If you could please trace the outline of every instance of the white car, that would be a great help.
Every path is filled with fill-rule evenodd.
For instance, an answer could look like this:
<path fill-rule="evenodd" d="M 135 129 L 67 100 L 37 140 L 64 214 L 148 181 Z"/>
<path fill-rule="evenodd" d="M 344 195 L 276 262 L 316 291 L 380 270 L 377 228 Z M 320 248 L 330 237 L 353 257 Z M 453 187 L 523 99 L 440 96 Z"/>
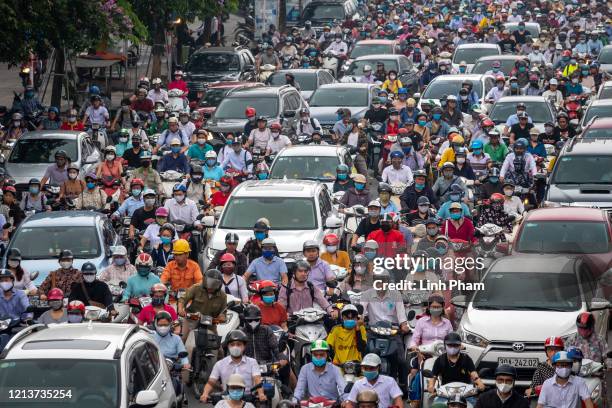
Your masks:
<path fill-rule="evenodd" d="M 29 400 L 28 407 L 112 407 L 125 408 L 139 406 L 162 408 L 176 407 L 178 403 L 166 362 L 150 331 L 135 325 L 96 323 L 69 324 L 33 325 L 16 334 L 0 356 L 0 384 L 5 398 L 1 405 L 5 407 L 25 406 L 23 400 Z"/>
<path fill-rule="evenodd" d="M 455 307 L 464 309 L 458 331 L 462 337 L 463 344 L 479 371 L 486 367 L 492 371 L 482 378 L 486 384 L 494 384 L 494 369 L 499 364 L 510 364 L 517 368 L 517 386 L 529 386 L 537 364 L 546 360 L 543 346 L 545 339 L 551 336 L 567 337 L 576 332 L 576 319 L 580 312 L 592 311 L 596 318 L 596 332 L 606 337 L 610 303 L 601 297 L 601 288 L 592 276 L 590 270 L 578 256 L 551 254 L 523 255 L 504 257 L 495 261 L 488 270 L 483 279 L 484 290 L 476 291 L 468 301 L 464 295 L 453 297 L 452 302 Z"/>
<path fill-rule="evenodd" d="M 484 96 L 495 86 L 493 75 L 461 74 L 456 75 L 440 75 L 434 78 L 426 87 L 422 94 L 415 94 L 415 98 L 420 98 L 417 106 L 420 111 L 423 100 L 432 101 L 438 106 L 440 106 L 440 99 L 444 96 L 455 95 L 457 97 L 464 81 L 471 81 L 473 85 L 473 90 L 478 94 L 479 100 L 478 104 L 483 105 Z"/>
<path fill-rule="evenodd" d="M 453 53 L 452 60 L 452 65 L 455 70 L 458 70 L 461 62 L 465 61 L 467 65 L 466 73 L 471 73 L 472 69 L 479 58 L 489 56 L 497 56 L 501 55 L 501 49 L 497 44 L 479 43 L 470 43 L 468 44 L 462 44 L 456 47 Z"/>

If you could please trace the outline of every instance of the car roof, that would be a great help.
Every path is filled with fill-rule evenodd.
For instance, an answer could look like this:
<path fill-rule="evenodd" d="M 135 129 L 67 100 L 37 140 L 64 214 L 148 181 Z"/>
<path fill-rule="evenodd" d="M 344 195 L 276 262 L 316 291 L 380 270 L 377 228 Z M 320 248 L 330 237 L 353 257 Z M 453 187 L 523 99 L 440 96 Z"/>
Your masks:
<path fill-rule="evenodd" d="M 65 227 L 78 226 L 93 226 L 96 224 L 96 220 L 100 217 L 100 214 L 92 211 L 58 211 L 56 212 L 46 212 L 34 214 L 22 222 L 21 226 L 34 228 L 39 227 L 54 227 L 61 226 Z"/>
<path fill-rule="evenodd" d="M 612 139 L 606 138 L 582 138 L 573 138 L 576 140 L 572 143 L 566 143 L 562 151 L 561 156 L 562 157 L 566 155 L 570 156 L 573 155 L 600 156 L 608 156 L 612 155 Z"/>
<path fill-rule="evenodd" d="M 273 73 L 271 75 L 289 73 L 310 74 L 315 75 L 320 72 L 325 70 L 321 69 L 312 69 L 297 68 L 293 69 L 285 69 L 279 70 Z"/>
<path fill-rule="evenodd" d="M 210 47 L 198 51 L 197 53 L 207 53 L 224 52 L 222 53 L 231 52 L 236 52 L 240 51 L 245 50 L 244 48 L 224 47 Z"/>
<path fill-rule="evenodd" d="M 603 82 L 602 87 L 612 87 L 612 80 L 608 80 L 608 81 Z"/>
<path fill-rule="evenodd" d="M 400 54 L 368 54 L 370 55 L 366 55 L 358 57 L 353 61 L 374 60 L 399 60 L 402 55 Z"/>
<path fill-rule="evenodd" d="M 528 96 L 522 95 L 524 96 L 505 96 L 500 98 L 495 104 L 504 103 L 502 102 L 515 103 L 522 102 L 526 103 L 533 102 L 542 102 L 546 103 L 547 101 L 545 97 L 541 96 L 536 96 L 534 95 Z"/>
<path fill-rule="evenodd" d="M 525 26 L 539 26 L 541 25 L 537 22 L 526 22 L 524 21 Z M 517 25 L 518 27 L 519 22 L 505 22 L 504 25 Z"/>
<path fill-rule="evenodd" d="M 506 60 L 514 60 L 527 59 L 527 57 L 526 56 L 518 55 L 504 54 L 500 54 L 502 55 L 493 55 L 483 56 L 479 58 L 476 62 L 483 61 L 487 61 Z"/>
<path fill-rule="evenodd" d="M 350 82 L 348 83 L 334 83 L 321 85 L 318 89 L 337 88 L 358 88 L 368 89 L 374 86 L 373 84 L 363 83 L 358 83 Z"/>
<path fill-rule="evenodd" d="M 221 82 L 216 82 L 208 84 L 208 89 L 223 89 L 227 88 L 231 89 L 241 87 L 250 88 L 252 87 L 263 86 L 264 84 L 256 82 L 238 81 L 219 81 Z"/>
<path fill-rule="evenodd" d="M 395 40 L 381 39 L 370 39 L 368 40 L 361 40 L 356 43 L 356 45 L 387 45 L 385 44 L 392 45 L 397 43 L 397 41 Z"/>
<path fill-rule="evenodd" d="M 527 273 L 545 273 L 568 274 L 575 274 L 575 267 L 577 256 L 557 254 L 521 254 L 519 255 L 513 255 L 500 258 L 491 266 L 487 274 L 494 272 Z"/>
<path fill-rule="evenodd" d="M 117 349 L 121 346 L 128 331 L 134 329 L 133 325 L 121 324 L 95 323 L 87 323 L 75 324 L 52 324 L 45 326 L 40 325 L 36 327 L 32 326 L 32 331 L 24 337 L 18 339 L 16 343 L 12 343 L 5 358 L 14 359 L 54 359 L 63 358 L 70 359 L 74 358 L 85 359 L 101 359 L 110 360 L 114 359 Z M 72 345 L 57 348 L 57 342 L 67 341 L 73 341 Z M 149 332 L 142 328 L 137 331 Z M 45 341 L 49 343 L 48 347 L 44 346 Z M 102 342 L 109 342 L 105 347 Z"/>
<path fill-rule="evenodd" d="M 317 157 L 315 156 L 333 157 L 338 156 L 345 148 L 340 146 L 330 145 L 298 145 L 285 148 L 280 152 L 279 151 L 278 156 L 296 157 L 297 156 L 310 156 Z"/>
<path fill-rule="evenodd" d="M 553 207 L 549 208 L 545 208 L 533 209 L 527 213 L 526 222 L 529 221 L 588 221 L 599 222 L 606 221 L 606 214 L 601 209 L 584 207 Z"/>
<path fill-rule="evenodd" d="M 56 139 L 77 139 L 83 132 L 79 131 L 57 130 L 43 130 L 39 131 L 35 131 L 27 132 L 24 135 L 20 136 L 19 140 L 30 139 L 38 139 L 42 138 L 49 139 L 49 138 Z"/>
<path fill-rule="evenodd" d="M 608 118 L 597 118 L 587 127 L 590 129 L 608 129 L 612 128 L 612 118 L 606 117 Z M 612 100 L 609 100 L 610 103 L 605 105 L 612 105 Z M 605 104 L 600 104 L 603 105 Z"/>
<path fill-rule="evenodd" d="M 475 80 L 480 81 L 484 77 L 489 77 L 494 78 L 490 75 L 478 74 L 460 74 L 462 75 L 454 74 L 446 74 L 440 75 L 435 77 L 432 81 L 454 81 Z"/>
<path fill-rule="evenodd" d="M 274 96 L 278 94 L 283 87 L 287 87 L 287 85 L 283 85 L 279 86 L 272 86 L 252 87 L 238 90 L 234 92 L 227 96 L 227 98 L 232 98 L 244 96 L 245 97 L 250 97 L 254 94 L 269 95 Z"/>
<path fill-rule="evenodd" d="M 487 48 L 496 49 L 500 47 L 496 44 L 484 43 L 468 43 L 464 44 L 461 44 L 456 47 L 455 50 L 461 48 Z"/>
<path fill-rule="evenodd" d="M 608 106 L 612 105 L 612 99 L 595 99 L 597 100 L 593 100 L 589 105 L 590 106 Z M 611 88 L 612 86 L 612 81 L 610 84 Z"/>
<path fill-rule="evenodd" d="M 266 180 L 262 181 L 254 180 L 247 181 L 240 184 L 235 188 L 232 195 L 235 197 L 290 197 L 309 198 L 314 197 L 317 189 L 322 185 L 316 181 L 300 180 L 274 180 Z"/>

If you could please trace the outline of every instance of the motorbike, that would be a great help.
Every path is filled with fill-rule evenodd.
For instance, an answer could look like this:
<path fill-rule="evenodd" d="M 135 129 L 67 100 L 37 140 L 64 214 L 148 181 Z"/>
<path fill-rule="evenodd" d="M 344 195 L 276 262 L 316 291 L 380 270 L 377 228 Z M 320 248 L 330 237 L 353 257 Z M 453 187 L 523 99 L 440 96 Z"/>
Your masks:
<path fill-rule="evenodd" d="M 280 368 L 280 364 L 273 362 L 271 363 L 259 364 L 262 378 L 262 386 L 267 399 L 266 405 L 272 408 L 276 408 L 283 396 L 281 391 L 282 385 L 278 377 L 278 369 Z"/>
<path fill-rule="evenodd" d="M 426 376 L 423 375 L 425 370 L 432 370 L 436 358 L 442 355 L 446 352 L 444 344 L 442 340 L 437 340 L 427 344 L 418 346 L 418 351 L 420 355 L 419 366 L 419 371 L 417 374 L 415 379 L 412 384 L 412 387 L 417 387 L 417 389 L 422 391 L 419 394 L 421 407 L 423 406 L 425 391 L 427 388 L 427 383 Z M 416 355 L 411 352 L 412 357 Z"/>
<path fill-rule="evenodd" d="M 367 134 L 369 145 L 369 149 L 368 149 L 370 153 L 368 163 L 368 167 L 373 169 L 377 169 L 381 154 L 382 150 L 382 135 L 384 126 L 382 122 L 371 123 L 367 130 Z"/>
<path fill-rule="evenodd" d="M 112 197 L 112 201 L 119 202 L 121 198 L 122 194 L 122 182 L 120 178 L 114 178 L 111 176 L 106 176 L 101 179 L 101 186 L 107 197 Z"/>
<path fill-rule="evenodd" d="M 310 350 L 310 346 L 314 340 L 327 338 L 327 333 L 323 321 L 324 317 L 328 314 L 325 311 L 313 307 L 306 308 L 294 313 L 291 317 L 289 323 L 289 339 L 292 345 L 290 357 L 292 366 L 295 373 L 299 373 L 302 366 L 311 361 Z"/>
<path fill-rule="evenodd" d="M 605 381 L 605 365 L 601 363 L 588 359 L 583 359 L 581 369 L 579 375 L 581 377 L 585 380 L 594 406 L 600 407 L 604 406 L 602 391 L 602 381 Z"/>
<path fill-rule="evenodd" d="M 281 61 L 282 69 L 289 69 L 293 68 L 293 65 L 294 57 L 290 55 L 286 54 L 281 57 Z"/>
<path fill-rule="evenodd" d="M 360 361 L 356 360 L 346 361 L 342 366 L 343 377 L 346 384 L 345 393 L 349 393 L 357 379 L 361 376 Z"/>
<path fill-rule="evenodd" d="M 30 319 L 23 316 L 23 314 L 21 318 L 13 318 L 7 315 L 3 315 L 5 316 L 0 316 L 0 352 L 4 349 L 14 335 L 25 328 L 34 322 Z M 33 312 L 34 309 L 30 306 L 29 306 L 24 313 L 24 314 Z"/>
<path fill-rule="evenodd" d="M 376 353 L 381 359 L 380 373 L 390 376 L 394 378 L 398 378 L 397 366 L 391 362 L 395 359 L 398 352 L 398 343 L 394 341 L 399 332 L 399 327 L 390 323 L 391 322 L 382 320 L 372 325 L 368 328 L 367 343 L 367 353 Z"/>
<path fill-rule="evenodd" d="M 270 64 L 265 64 L 260 67 L 260 71 L 257 77 L 257 81 L 260 82 L 265 83 L 270 76 L 276 71 L 276 67 L 274 65 Z"/>
<path fill-rule="evenodd" d="M 304 133 L 301 134 L 297 135 L 296 135 L 294 140 L 295 144 L 301 144 L 306 145 L 311 143 L 312 141 L 312 136 L 308 134 Z"/>
<path fill-rule="evenodd" d="M 340 246 L 347 251 L 351 250 L 350 246 L 352 239 L 352 237 L 360 223 L 367 214 L 367 208 L 362 205 L 358 204 L 348 208 L 344 208 L 344 228 L 343 245 Z"/>
<path fill-rule="evenodd" d="M 130 298 L 128 301 L 129 312 L 127 316 L 120 323 L 139 324 L 139 320 L 137 316 L 143 308 L 151 304 L 152 300 L 150 296 L 142 296 L 138 298 Z"/>
<path fill-rule="evenodd" d="M 263 161 L 265 158 L 265 149 L 263 149 L 259 147 L 253 146 L 251 150 L 253 150 L 251 152 L 253 164 L 255 166 L 259 163 Z"/>
<path fill-rule="evenodd" d="M 202 236 L 200 231 L 195 228 L 193 224 L 187 224 L 183 221 L 179 220 L 175 220 L 173 224 L 175 228 L 176 232 L 181 239 L 185 239 L 191 243 L 192 249 L 189 258 L 197 262 L 198 258 L 203 246 L 202 243 Z"/>
<path fill-rule="evenodd" d="M 225 311 L 226 317 L 224 322 L 217 324 L 217 334 L 220 336 L 222 343 L 225 343 L 226 336 L 232 331 L 238 329 L 240 324 L 240 315 L 242 314 L 244 307 L 240 299 L 228 294 L 227 296 L 226 309 Z"/>
<path fill-rule="evenodd" d="M 173 188 L 176 183 L 181 182 L 184 178 L 184 174 L 180 172 L 173 170 L 169 170 L 160 173 L 160 177 L 162 181 L 162 185 L 163 191 L 161 195 L 167 199 L 172 197 Z"/>
<path fill-rule="evenodd" d="M 498 251 L 497 244 L 501 242 L 504 232 L 504 228 L 495 224 L 487 223 L 478 228 L 479 235 L 478 243 L 475 249 L 476 256 L 483 259 L 483 264 L 482 268 L 478 268 L 478 276 L 480 280 L 483 277 L 484 273 L 494 260 L 504 256 L 504 254 Z"/>
<path fill-rule="evenodd" d="M 177 402 L 179 407 L 186 403 L 187 400 L 181 377 L 181 373 L 183 369 L 181 361 L 184 358 L 188 356 L 188 352 L 184 351 L 179 353 L 176 358 L 170 358 L 166 357 L 165 359 L 172 381 L 173 386 L 177 397 Z"/>
<path fill-rule="evenodd" d="M 107 134 L 106 127 L 97 123 L 92 123 L 90 127 L 87 131 L 90 137 L 93 142 L 100 150 L 104 150 L 107 144 Z"/>
<path fill-rule="evenodd" d="M 340 59 L 335 55 L 331 53 L 322 54 L 322 68 L 328 70 L 336 79 L 338 75 L 338 70 L 340 66 Z"/>
<path fill-rule="evenodd" d="M 166 109 L 168 113 L 172 113 L 177 114 L 188 107 L 186 96 L 182 90 L 178 89 L 172 89 L 168 91 L 168 101 L 166 105 Z"/>
<path fill-rule="evenodd" d="M 299 408 L 332 408 L 338 405 L 337 401 L 325 398 L 326 397 L 319 396 L 315 397 L 310 397 L 306 400 L 300 401 Z"/>
<path fill-rule="evenodd" d="M 193 350 L 192 359 L 191 363 L 193 370 L 190 374 L 194 395 L 199 396 L 204 391 L 204 387 L 207 382 L 213 367 L 217 360 L 217 352 L 221 345 L 221 337 L 214 332 L 213 327 L 213 317 L 196 313 L 191 314 L 187 313 L 187 319 L 198 320 L 198 327 L 193 331 L 195 342 L 195 346 Z"/>
<path fill-rule="evenodd" d="M 83 317 L 83 321 L 93 322 L 94 321 L 99 321 L 106 322 L 110 315 L 106 309 L 95 306 L 90 305 L 85 307 L 85 312 Z"/>

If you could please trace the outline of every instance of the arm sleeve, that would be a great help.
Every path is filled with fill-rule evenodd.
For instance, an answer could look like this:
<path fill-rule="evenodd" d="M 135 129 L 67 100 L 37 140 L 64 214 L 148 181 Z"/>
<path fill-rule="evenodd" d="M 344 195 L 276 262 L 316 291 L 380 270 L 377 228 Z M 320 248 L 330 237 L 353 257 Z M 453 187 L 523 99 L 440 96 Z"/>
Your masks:
<path fill-rule="evenodd" d="M 413 331 L 413 335 L 410 342 L 410 347 L 416 346 L 420 345 L 422 337 L 422 326 L 418 320 L 414 330 Z"/>
<path fill-rule="evenodd" d="M 306 369 L 307 369 L 305 365 L 301 367 L 296 387 L 294 393 L 294 398 L 299 401 L 303 398 L 305 391 L 307 388 Z"/>
<path fill-rule="evenodd" d="M 106 283 L 103 283 L 103 301 L 102 303 L 107 307 L 113 304 L 113 300 L 112 295 L 108 286 Z"/>

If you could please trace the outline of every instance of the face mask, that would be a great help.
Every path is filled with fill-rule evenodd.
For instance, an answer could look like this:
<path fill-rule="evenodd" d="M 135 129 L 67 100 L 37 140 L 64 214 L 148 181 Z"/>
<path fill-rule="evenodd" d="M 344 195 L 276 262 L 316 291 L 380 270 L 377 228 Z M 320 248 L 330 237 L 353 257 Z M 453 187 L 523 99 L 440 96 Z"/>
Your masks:
<path fill-rule="evenodd" d="M 364 189 L 365 188 L 365 184 L 363 183 L 355 183 L 354 185 L 356 190 L 360 191 Z"/>
<path fill-rule="evenodd" d="M 11 282 L 1 282 L 0 284 L 0 288 L 5 292 L 7 292 L 11 290 L 13 288 L 14 284 Z"/>
<path fill-rule="evenodd" d="M 172 242 L 172 238 L 170 237 L 162 236 L 161 238 L 160 236 L 161 243 L 165 245 L 170 244 Z"/>
<path fill-rule="evenodd" d="M 466 160 L 465 158 L 457 158 L 457 163 L 460 164 L 464 164 Z"/>
<path fill-rule="evenodd" d="M 265 232 L 255 232 L 255 237 L 258 241 L 262 241 L 265 237 Z"/>
<path fill-rule="evenodd" d="M 226 145 L 227 145 L 231 146 L 233 142 L 233 140 L 226 140 Z"/>
<path fill-rule="evenodd" d="M 133 197 L 137 197 L 140 196 L 140 195 L 142 191 L 141 189 L 133 189 L 132 191 L 132 195 Z"/>
<path fill-rule="evenodd" d="M 156 331 L 160 336 L 165 337 L 170 331 L 170 326 L 157 326 L 156 329 Z"/>
<path fill-rule="evenodd" d="M 579 81 L 579 79 L 577 78 L 573 78 L 571 82 L 574 84 L 577 84 Z"/>
<path fill-rule="evenodd" d="M 456 194 L 451 194 L 450 196 L 450 200 L 456 202 L 458 202 L 460 199 L 460 195 Z"/>
<path fill-rule="evenodd" d="M 443 311 L 443 309 L 441 308 L 430 308 L 429 311 L 431 316 L 437 317 L 442 315 Z"/>
<path fill-rule="evenodd" d="M 376 379 L 378 376 L 378 371 L 362 371 L 362 373 L 364 376 L 368 381 L 372 381 Z"/>
<path fill-rule="evenodd" d="M 556 367 L 555 370 L 556 375 L 560 378 L 564 379 L 569 377 L 571 373 L 571 368 L 567 367 Z"/>
<path fill-rule="evenodd" d="M 176 154 L 180 152 L 181 148 L 180 146 L 172 146 L 171 149 L 172 153 L 175 153 Z"/>
<path fill-rule="evenodd" d="M 83 274 L 83 280 L 87 283 L 91 283 L 95 280 L 96 276 L 95 274 Z"/>
<path fill-rule="evenodd" d="M 426 121 L 424 120 L 419 120 L 418 122 L 419 126 L 424 127 L 426 125 Z"/>
<path fill-rule="evenodd" d="M 428 228 L 427 230 L 427 234 L 432 237 L 436 236 L 438 233 L 438 228 Z"/>
<path fill-rule="evenodd" d="M 33 194 L 38 194 L 39 192 L 39 188 L 37 187 L 30 187 L 29 190 L 30 193 Z"/>
<path fill-rule="evenodd" d="M 329 253 L 335 253 L 337 250 L 337 246 L 326 246 L 326 251 Z"/>
<path fill-rule="evenodd" d="M 500 393 L 505 394 L 511 391 L 513 387 L 512 385 L 503 383 L 496 383 L 497 389 L 498 389 Z"/>
<path fill-rule="evenodd" d="M 446 351 L 448 355 L 454 356 L 460 353 L 460 347 L 452 347 L 447 345 L 446 347 Z"/>
<path fill-rule="evenodd" d="M 499 179 L 498 177 L 489 177 L 489 181 L 494 184 L 497 183 L 498 183 Z"/>
<path fill-rule="evenodd" d="M 63 261 L 65 262 L 60 262 L 60 266 L 64 269 L 68 269 L 72 267 L 73 262 L 71 261 Z"/>
<path fill-rule="evenodd" d="M 147 207 L 151 207 L 155 205 L 156 199 L 154 198 L 146 198 L 148 199 L 144 199 L 144 202 Z"/>
<path fill-rule="evenodd" d="M 519 66 L 519 72 L 524 72 L 526 71 L 526 67 L 521 66 L 520 68 Z"/>
<path fill-rule="evenodd" d="M 496 68 L 492 68 L 492 71 L 495 73 L 499 72 L 499 68 L 495 67 Z"/>
<path fill-rule="evenodd" d="M 436 120 L 437 121 L 441 119 L 441 114 L 437 113 L 432 115 L 433 120 Z"/>
<path fill-rule="evenodd" d="M 340 43 L 341 41 L 341 39 L 340 38 L 336 38 L 335 41 L 336 43 Z"/>
<path fill-rule="evenodd" d="M 411 152 L 411 147 L 403 147 L 402 149 L 405 154 L 406 152 L 406 154 Z"/>
<path fill-rule="evenodd" d="M 266 180 L 268 178 L 268 174 L 266 173 L 258 173 L 257 176 L 259 180 Z"/>
<path fill-rule="evenodd" d="M 262 253 L 262 255 L 264 258 L 269 260 L 273 258 L 275 254 L 273 250 L 263 250 Z"/>
<path fill-rule="evenodd" d="M 425 184 L 423 183 L 415 183 L 415 188 L 418 190 L 422 190 L 425 186 Z"/>
<path fill-rule="evenodd" d="M 344 320 L 343 323 L 344 328 L 349 329 L 354 329 L 356 326 L 356 320 L 350 319 L 346 320 Z"/>
<path fill-rule="evenodd" d="M 68 116 L 68 121 L 72 123 L 75 123 L 77 118 L 75 117 L 77 116 L 70 116 L 69 118 Z"/>
<path fill-rule="evenodd" d="M 19 267 L 20 261 L 16 260 L 9 260 L 8 262 L 8 266 L 14 268 L 16 268 L 18 265 Z"/>
<path fill-rule="evenodd" d="M 504 88 L 504 84 L 498 84 L 497 87 L 498 90 L 503 90 Z"/>
<path fill-rule="evenodd" d="M 185 197 L 184 195 L 175 195 L 174 197 L 176 201 L 180 203 L 184 201 Z"/>
<path fill-rule="evenodd" d="M 365 274 L 366 271 L 366 267 L 362 265 L 358 265 L 354 267 L 355 272 L 359 275 L 361 275 Z"/>
<path fill-rule="evenodd" d="M 200 145 L 205 145 L 206 143 L 206 139 L 203 139 L 199 138 L 198 140 L 197 138 L 197 143 Z"/>
<path fill-rule="evenodd" d="M 366 258 L 367 259 L 371 261 L 372 260 L 375 258 L 376 258 L 377 253 L 372 251 L 367 251 L 363 253 Z"/>
<path fill-rule="evenodd" d="M 230 389 L 229 391 L 228 389 L 228 394 L 231 400 L 238 401 L 242 399 L 244 394 L 244 390 L 242 389 Z"/>
<path fill-rule="evenodd" d="M 455 212 L 450 214 L 450 218 L 453 220 L 457 220 L 461 219 L 462 215 L 462 214 L 458 212 Z"/>
<path fill-rule="evenodd" d="M 78 173 L 76 173 L 72 172 L 68 174 L 69 179 L 74 180 L 78 177 Z"/>
<path fill-rule="evenodd" d="M 242 348 L 238 346 L 228 347 L 229 354 L 233 357 L 240 357 L 242 354 Z"/>
<path fill-rule="evenodd" d="M 68 314 L 67 319 L 68 317 L 68 323 L 81 323 L 83 318 L 83 316 L 79 314 Z"/>
<path fill-rule="evenodd" d="M 248 323 L 252 330 L 255 330 L 260 325 L 260 321 L 258 320 L 256 321 L 252 321 L 248 322 Z"/>
<path fill-rule="evenodd" d="M 214 167 L 216 165 L 217 161 L 216 159 L 207 159 L 206 162 L 208 167 Z"/>
<path fill-rule="evenodd" d="M 273 304 L 275 300 L 275 296 L 273 295 L 269 295 L 265 296 L 262 296 L 262 299 L 265 304 Z"/>
<path fill-rule="evenodd" d="M 142 277 L 147 277 L 150 272 L 151 271 L 147 268 L 138 268 L 137 270 L 138 274 Z"/>
<path fill-rule="evenodd" d="M 380 99 L 382 103 L 386 103 L 387 101 L 387 97 L 383 96 L 380 96 L 379 99 Z"/>
<path fill-rule="evenodd" d="M 18 127 L 20 127 L 20 121 L 14 121 L 13 124 L 13 126 L 17 128 Z"/>
<path fill-rule="evenodd" d="M 504 189 L 504 194 L 509 197 L 513 196 L 514 190 L 512 189 Z"/>
<path fill-rule="evenodd" d="M 120 143 L 126 143 L 128 140 L 128 138 L 126 137 L 120 137 L 119 140 Z"/>
<path fill-rule="evenodd" d="M 347 179 L 347 174 L 345 173 L 338 173 L 337 175 L 337 179 L 343 181 Z"/>
<path fill-rule="evenodd" d="M 368 213 L 369 217 L 373 217 L 372 218 L 379 216 L 380 212 L 379 210 L 369 210 Z"/>
<path fill-rule="evenodd" d="M 107 154 L 105 157 L 105 158 L 107 161 L 111 161 L 114 160 L 115 156 L 116 155 L 111 154 Z"/>
<path fill-rule="evenodd" d="M 126 261 L 126 258 L 115 258 L 113 261 L 114 264 L 118 266 L 122 266 L 125 265 Z"/>
<path fill-rule="evenodd" d="M 164 298 L 162 297 L 153 297 L 152 300 L 152 305 L 155 306 L 162 306 L 164 303 Z"/>
<path fill-rule="evenodd" d="M 51 308 L 51 309 L 56 311 L 61 309 L 63 306 L 63 301 L 61 300 L 52 300 L 54 301 L 49 301 L 48 303 Z"/>

